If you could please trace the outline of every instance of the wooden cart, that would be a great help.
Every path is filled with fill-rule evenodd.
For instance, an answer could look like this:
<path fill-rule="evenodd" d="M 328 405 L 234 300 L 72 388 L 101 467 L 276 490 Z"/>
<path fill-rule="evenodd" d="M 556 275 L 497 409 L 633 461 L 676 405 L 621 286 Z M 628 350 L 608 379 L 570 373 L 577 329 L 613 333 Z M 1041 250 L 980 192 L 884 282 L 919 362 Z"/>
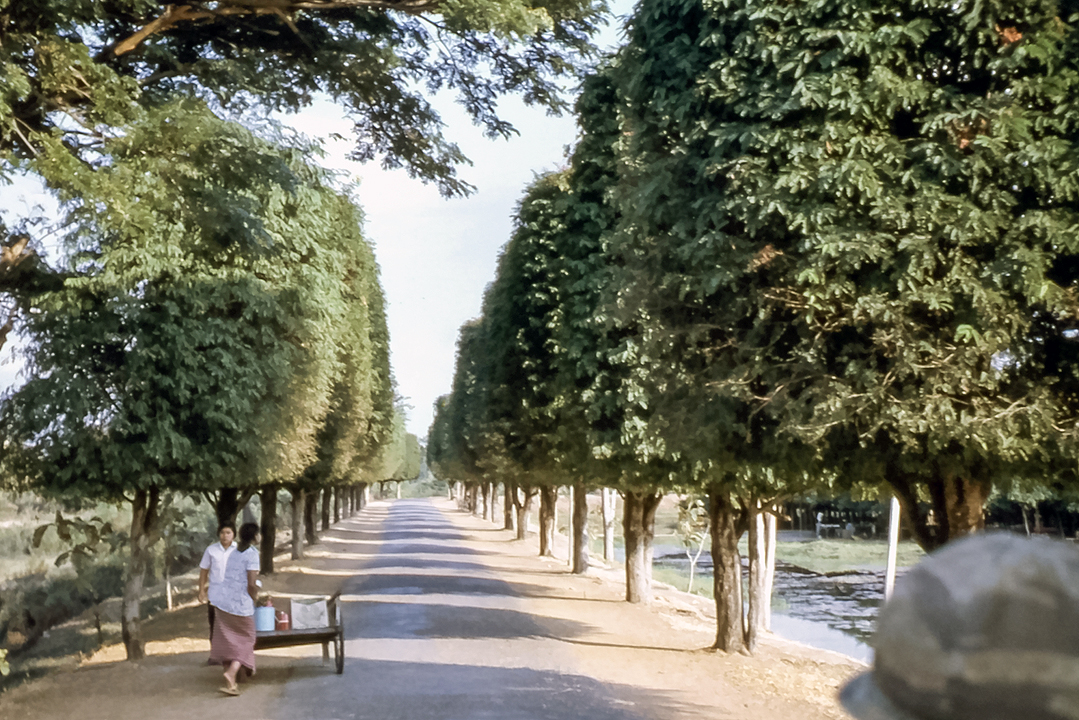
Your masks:
<path fill-rule="evenodd" d="M 336 670 L 337 674 L 343 674 L 344 656 L 344 641 L 340 602 L 340 592 L 326 598 L 329 626 L 317 628 L 264 631 L 256 632 L 255 650 L 269 649 L 314 644 L 323 644 L 323 662 L 329 662 L 329 646 L 333 644 Z"/>

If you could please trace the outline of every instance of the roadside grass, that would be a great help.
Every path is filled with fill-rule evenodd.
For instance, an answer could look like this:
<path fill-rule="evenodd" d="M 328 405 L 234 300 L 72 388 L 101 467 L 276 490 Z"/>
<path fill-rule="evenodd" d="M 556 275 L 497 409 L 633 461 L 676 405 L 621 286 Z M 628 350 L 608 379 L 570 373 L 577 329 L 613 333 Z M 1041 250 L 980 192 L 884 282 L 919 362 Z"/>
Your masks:
<path fill-rule="evenodd" d="M 776 546 L 776 560 L 822 574 L 826 574 L 856 570 L 884 570 L 887 562 L 887 540 L 844 540 L 824 539 L 805 542 L 778 542 Z M 897 551 L 897 566 L 904 567 L 914 565 L 925 555 L 924 551 L 913 541 L 901 541 Z M 743 540 L 742 552 L 746 551 Z"/>
<path fill-rule="evenodd" d="M 664 565 L 655 565 L 653 569 L 653 579 L 670 585 L 683 592 L 687 591 L 689 576 L 689 568 Z M 694 577 L 692 594 L 710 599 L 714 599 L 712 576 L 710 572 L 702 573 L 699 568 Z"/>

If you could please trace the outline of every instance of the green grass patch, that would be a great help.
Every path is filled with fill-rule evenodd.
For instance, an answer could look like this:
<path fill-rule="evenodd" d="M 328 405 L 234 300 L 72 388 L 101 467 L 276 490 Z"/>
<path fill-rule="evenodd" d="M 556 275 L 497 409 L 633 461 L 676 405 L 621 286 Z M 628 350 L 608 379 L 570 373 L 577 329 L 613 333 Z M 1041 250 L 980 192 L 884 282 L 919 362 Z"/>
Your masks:
<path fill-rule="evenodd" d="M 777 560 L 823 574 L 859 570 L 884 570 L 887 562 L 887 542 L 874 540 L 840 540 L 824 539 L 806 542 L 778 542 L 776 549 Z M 904 567 L 916 564 L 925 554 L 915 542 L 905 541 L 899 544 L 897 555 L 897 566 Z M 746 551 L 743 539 L 742 552 Z"/>

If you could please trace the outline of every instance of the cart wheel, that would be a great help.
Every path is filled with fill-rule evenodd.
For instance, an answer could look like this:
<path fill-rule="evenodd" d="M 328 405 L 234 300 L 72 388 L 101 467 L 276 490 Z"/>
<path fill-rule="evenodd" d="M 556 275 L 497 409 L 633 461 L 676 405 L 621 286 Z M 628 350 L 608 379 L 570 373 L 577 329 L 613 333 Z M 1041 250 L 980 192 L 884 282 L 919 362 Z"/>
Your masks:
<path fill-rule="evenodd" d="M 335 655 L 336 671 L 339 675 L 343 673 L 344 659 L 344 646 L 343 629 L 339 628 L 334 640 L 334 651 Z"/>

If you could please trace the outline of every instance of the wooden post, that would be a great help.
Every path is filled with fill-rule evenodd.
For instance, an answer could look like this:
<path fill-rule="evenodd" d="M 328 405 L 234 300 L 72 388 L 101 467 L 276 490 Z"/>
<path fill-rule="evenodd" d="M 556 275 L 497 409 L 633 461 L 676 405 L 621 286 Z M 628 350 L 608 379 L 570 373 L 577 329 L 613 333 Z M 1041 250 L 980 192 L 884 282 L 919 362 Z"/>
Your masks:
<path fill-rule="evenodd" d="M 616 520 L 616 500 L 617 496 L 616 491 L 612 488 L 602 488 L 602 510 L 604 533 L 604 560 L 608 562 L 613 562 L 615 558 L 614 537 L 614 524 Z"/>
<path fill-rule="evenodd" d="M 884 597 L 886 602 L 891 598 L 894 588 L 897 559 L 897 550 L 900 531 L 900 507 L 898 498 L 893 495 L 890 502 L 889 519 L 889 540 L 886 571 L 884 591 Z"/>
<path fill-rule="evenodd" d="M 567 514 L 567 539 L 568 543 L 567 560 L 567 566 L 572 568 L 574 556 L 573 540 L 575 536 L 574 531 L 574 508 L 575 488 L 571 484 L 568 488 L 568 501 L 569 510 Z"/>
<path fill-rule="evenodd" d="M 773 506 L 765 515 L 765 551 L 766 555 L 765 562 L 765 595 L 763 609 L 764 630 L 771 631 L 771 600 L 774 582 L 777 534 L 777 508 Z"/>

